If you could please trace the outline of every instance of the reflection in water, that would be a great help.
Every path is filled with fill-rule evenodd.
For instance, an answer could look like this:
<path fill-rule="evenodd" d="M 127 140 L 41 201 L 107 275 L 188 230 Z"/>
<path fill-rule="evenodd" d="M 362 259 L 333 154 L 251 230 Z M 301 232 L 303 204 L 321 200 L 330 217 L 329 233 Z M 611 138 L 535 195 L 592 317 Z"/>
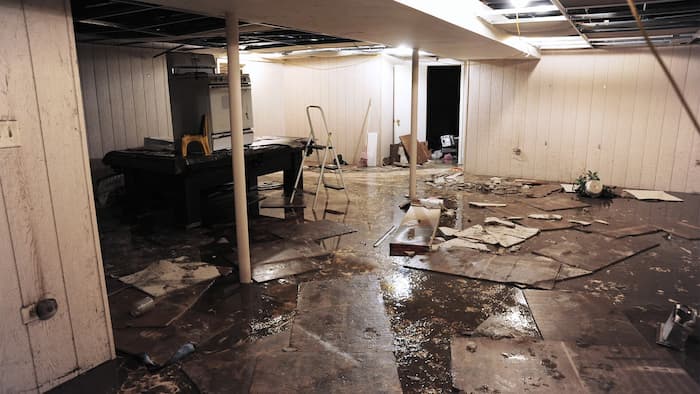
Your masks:
<path fill-rule="evenodd" d="M 411 280 L 408 276 L 398 273 L 393 273 L 387 278 L 385 278 L 385 289 L 388 294 L 387 295 L 398 301 L 406 301 L 412 297 L 412 287 Z"/>

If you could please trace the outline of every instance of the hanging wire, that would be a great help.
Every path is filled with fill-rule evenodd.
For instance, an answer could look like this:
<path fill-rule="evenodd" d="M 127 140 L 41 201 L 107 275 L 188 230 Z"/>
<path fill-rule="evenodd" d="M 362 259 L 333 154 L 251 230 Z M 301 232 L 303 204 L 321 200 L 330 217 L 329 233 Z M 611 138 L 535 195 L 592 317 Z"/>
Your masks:
<path fill-rule="evenodd" d="M 669 70 L 661 58 L 645 29 L 633 0 L 627 0 L 627 3 L 631 12 L 635 19 L 636 23 L 644 38 L 647 45 L 661 67 L 672 86 L 675 92 L 692 122 L 697 132 L 700 133 L 700 125 L 692 110 L 686 100 L 680 88 L 674 79 Z"/>

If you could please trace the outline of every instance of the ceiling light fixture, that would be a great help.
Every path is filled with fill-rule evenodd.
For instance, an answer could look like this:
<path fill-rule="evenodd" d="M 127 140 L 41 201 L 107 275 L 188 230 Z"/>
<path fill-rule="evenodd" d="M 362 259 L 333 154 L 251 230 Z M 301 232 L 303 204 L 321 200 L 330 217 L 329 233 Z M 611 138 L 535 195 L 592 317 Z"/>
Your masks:
<path fill-rule="evenodd" d="M 527 7 L 527 6 L 530 2 L 530 0 L 511 0 L 511 2 L 514 8 L 518 9 Z"/>

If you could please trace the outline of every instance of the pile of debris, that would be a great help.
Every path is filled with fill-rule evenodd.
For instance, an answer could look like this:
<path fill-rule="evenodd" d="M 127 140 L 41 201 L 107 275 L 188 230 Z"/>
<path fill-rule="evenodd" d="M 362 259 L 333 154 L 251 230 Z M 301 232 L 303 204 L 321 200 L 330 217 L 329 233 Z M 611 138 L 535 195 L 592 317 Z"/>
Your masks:
<path fill-rule="evenodd" d="M 529 185 L 538 184 L 540 183 L 528 180 L 516 179 L 511 181 L 498 177 L 493 177 L 488 180 L 479 180 L 477 179 L 465 180 L 464 174 L 462 170 L 457 167 L 447 172 L 435 174 L 429 179 L 425 181 L 428 185 L 439 189 L 446 188 L 462 191 L 489 193 L 500 195 L 518 194 L 527 190 Z"/>

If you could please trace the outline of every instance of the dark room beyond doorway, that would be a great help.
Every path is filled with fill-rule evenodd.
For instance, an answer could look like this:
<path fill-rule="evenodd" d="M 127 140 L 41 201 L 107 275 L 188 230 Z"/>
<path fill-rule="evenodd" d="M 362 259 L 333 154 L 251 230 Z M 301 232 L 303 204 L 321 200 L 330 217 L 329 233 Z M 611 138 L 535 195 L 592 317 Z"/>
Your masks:
<path fill-rule="evenodd" d="M 427 70 L 427 100 L 426 137 L 430 150 L 441 149 L 440 135 L 452 135 L 457 136 L 459 132 L 460 77 L 461 71 L 461 66 L 429 66 Z"/>

